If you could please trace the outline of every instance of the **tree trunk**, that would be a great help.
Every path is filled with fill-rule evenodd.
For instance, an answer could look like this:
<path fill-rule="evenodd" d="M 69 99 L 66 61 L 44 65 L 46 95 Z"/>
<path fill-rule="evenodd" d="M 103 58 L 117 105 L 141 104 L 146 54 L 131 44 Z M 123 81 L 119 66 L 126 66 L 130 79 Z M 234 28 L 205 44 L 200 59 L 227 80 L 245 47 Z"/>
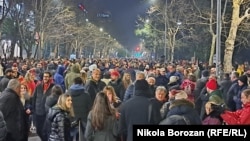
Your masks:
<path fill-rule="evenodd" d="M 172 40 L 171 54 L 171 61 L 169 62 L 174 62 L 174 57 L 175 47 L 175 43 L 176 37 L 175 39 L 176 35 L 177 32 L 178 28 L 175 33 L 173 33 L 172 37 L 173 35 Z"/>
<path fill-rule="evenodd" d="M 234 46 L 236 37 L 239 24 L 240 24 L 239 19 L 240 8 L 240 4 L 236 2 L 233 2 L 233 3 L 232 20 L 230 29 L 228 37 L 225 42 L 225 46 L 224 65 L 224 72 L 231 72 L 233 67 L 232 64 L 232 59 L 234 50 Z"/>
<path fill-rule="evenodd" d="M 210 52 L 209 60 L 209 64 L 210 66 L 213 65 L 213 58 L 215 50 L 216 36 L 214 33 L 212 36 L 212 42 Z"/>

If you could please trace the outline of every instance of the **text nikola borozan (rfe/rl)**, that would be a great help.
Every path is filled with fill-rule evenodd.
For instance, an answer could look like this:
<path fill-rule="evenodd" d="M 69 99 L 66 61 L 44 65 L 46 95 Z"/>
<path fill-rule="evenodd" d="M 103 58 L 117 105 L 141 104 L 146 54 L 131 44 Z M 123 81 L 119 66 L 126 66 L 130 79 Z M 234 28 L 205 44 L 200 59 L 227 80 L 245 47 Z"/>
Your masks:
<path fill-rule="evenodd" d="M 241 137 L 246 138 L 247 134 L 247 130 L 245 129 L 209 129 L 205 131 L 194 130 L 190 130 L 186 131 L 180 130 L 169 129 L 163 130 L 158 129 L 154 130 L 146 129 L 137 129 L 136 132 L 136 136 L 138 137 L 142 136 L 140 137 L 146 136 L 150 137 L 150 136 L 154 137 L 174 136 L 188 136 L 192 137 L 193 136 L 202 137 L 207 136 L 208 138 L 212 137 L 225 136 L 230 136 Z"/>

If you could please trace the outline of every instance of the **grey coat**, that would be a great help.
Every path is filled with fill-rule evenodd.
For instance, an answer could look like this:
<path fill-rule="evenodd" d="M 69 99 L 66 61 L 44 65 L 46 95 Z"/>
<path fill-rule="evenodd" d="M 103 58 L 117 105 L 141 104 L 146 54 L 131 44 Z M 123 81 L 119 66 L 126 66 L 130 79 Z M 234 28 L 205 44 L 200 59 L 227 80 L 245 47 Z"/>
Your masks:
<path fill-rule="evenodd" d="M 103 130 L 94 130 L 94 129 L 91 124 L 91 113 L 93 112 L 90 112 L 88 116 L 87 124 L 85 132 L 85 135 L 84 135 L 87 141 L 116 141 L 116 137 L 118 136 L 118 126 L 117 119 L 111 116 L 109 116 L 105 122 L 105 125 Z"/>

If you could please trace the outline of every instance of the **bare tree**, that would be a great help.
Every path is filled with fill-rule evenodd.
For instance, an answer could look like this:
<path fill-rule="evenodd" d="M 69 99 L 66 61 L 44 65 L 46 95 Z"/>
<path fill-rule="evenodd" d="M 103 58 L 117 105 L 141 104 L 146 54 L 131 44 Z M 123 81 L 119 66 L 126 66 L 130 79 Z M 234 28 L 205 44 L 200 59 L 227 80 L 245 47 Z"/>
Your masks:
<path fill-rule="evenodd" d="M 250 11 L 249 13 L 250 8 L 246 8 L 241 16 L 241 7 L 246 4 L 246 5 L 250 3 L 249 2 L 248 0 L 233 0 L 232 3 L 233 3 L 232 10 L 232 16 L 231 25 L 229 31 L 228 36 L 225 42 L 225 48 L 224 63 L 224 72 L 231 72 L 233 67 L 232 64 L 233 55 L 235 47 L 235 42 L 239 25 L 246 21 L 250 18 Z"/>

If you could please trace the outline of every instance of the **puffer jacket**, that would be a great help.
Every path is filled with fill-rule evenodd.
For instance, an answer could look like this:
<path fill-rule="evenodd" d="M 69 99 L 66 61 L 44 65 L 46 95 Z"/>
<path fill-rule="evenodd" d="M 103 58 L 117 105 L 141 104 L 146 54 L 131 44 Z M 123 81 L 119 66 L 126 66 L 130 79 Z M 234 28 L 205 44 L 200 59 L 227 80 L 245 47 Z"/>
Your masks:
<path fill-rule="evenodd" d="M 51 128 L 49 137 L 48 141 L 70 141 L 70 131 L 71 125 L 69 117 L 69 114 L 65 111 L 56 106 L 53 106 L 49 111 L 48 115 L 48 119 L 51 123 Z"/>

